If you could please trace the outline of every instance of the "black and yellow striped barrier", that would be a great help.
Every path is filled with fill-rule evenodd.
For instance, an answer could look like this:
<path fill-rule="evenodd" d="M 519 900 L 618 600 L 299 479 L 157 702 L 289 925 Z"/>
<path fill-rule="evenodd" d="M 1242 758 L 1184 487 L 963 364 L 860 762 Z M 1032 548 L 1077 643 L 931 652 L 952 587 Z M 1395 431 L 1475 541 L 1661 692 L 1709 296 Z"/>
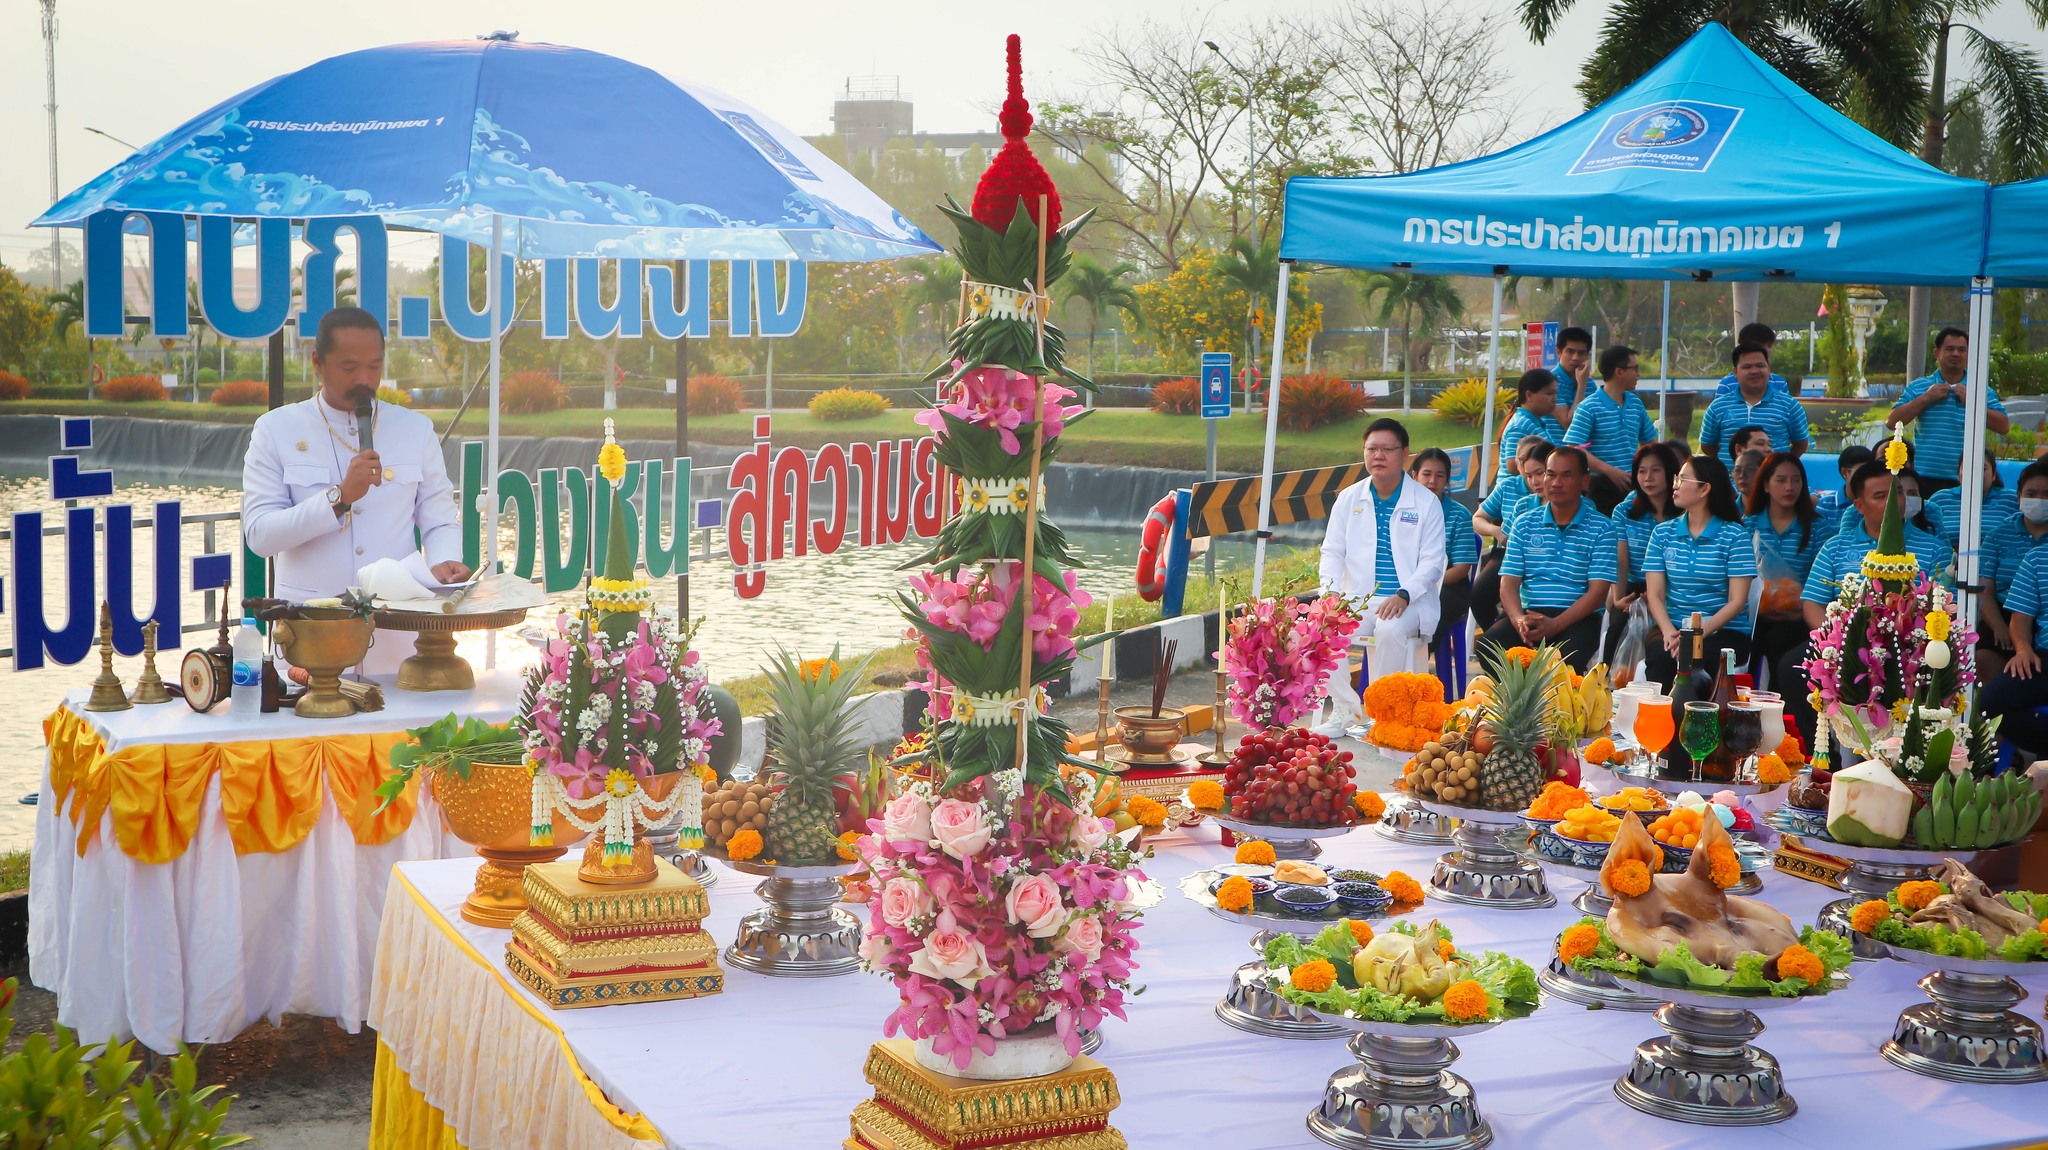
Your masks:
<path fill-rule="evenodd" d="M 1339 491 L 1366 478 L 1366 467 L 1362 461 L 1343 465 L 1276 473 L 1270 526 L 1278 526 L 1328 517 Z M 1188 537 L 1215 536 L 1257 530 L 1262 477 L 1251 476 L 1194 484 L 1187 527 Z"/>

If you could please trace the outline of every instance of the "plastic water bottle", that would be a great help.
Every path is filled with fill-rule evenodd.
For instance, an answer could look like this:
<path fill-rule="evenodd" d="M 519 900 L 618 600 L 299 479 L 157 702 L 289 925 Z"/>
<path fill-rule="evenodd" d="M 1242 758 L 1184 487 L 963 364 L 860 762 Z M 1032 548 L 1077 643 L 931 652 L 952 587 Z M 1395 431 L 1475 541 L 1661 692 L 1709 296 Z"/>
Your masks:
<path fill-rule="evenodd" d="M 253 617 L 244 617 L 232 640 L 233 658 L 230 714 L 241 716 L 255 716 L 261 711 L 261 674 L 264 641 Z"/>

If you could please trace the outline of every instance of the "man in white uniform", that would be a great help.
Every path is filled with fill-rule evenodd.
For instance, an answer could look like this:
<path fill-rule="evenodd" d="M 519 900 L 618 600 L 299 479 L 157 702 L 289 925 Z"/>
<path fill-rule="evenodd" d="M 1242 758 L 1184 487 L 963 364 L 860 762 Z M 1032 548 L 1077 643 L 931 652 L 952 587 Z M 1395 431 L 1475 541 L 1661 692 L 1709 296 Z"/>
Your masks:
<path fill-rule="evenodd" d="M 339 595 L 355 582 L 358 569 L 383 558 L 401 559 L 423 549 L 431 574 L 446 584 L 466 579 L 458 512 L 437 436 L 427 416 L 373 399 L 382 375 L 385 338 L 373 315 L 357 307 L 331 309 L 319 323 L 313 360 L 322 384 L 314 398 L 267 412 L 255 425 L 244 468 L 242 510 L 243 540 L 257 554 L 272 560 L 272 593 L 290 602 Z M 398 635 L 379 635 L 373 670 L 397 665 L 387 656 L 409 654 L 411 644 Z M 366 401 L 371 409 L 368 444 L 356 410 Z"/>
<path fill-rule="evenodd" d="M 1397 420 L 1382 417 L 1368 426 L 1363 440 L 1368 477 L 1336 496 L 1321 553 L 1320 590 L 1341 595 L 1360 609 L 1362 621 L 1353 644 L 1374 640 L 1369 657 L 1371 678 L 1415 669 L 1416 655 L 1437 625 L 1440 610 L 1438 596 L 1447 561 L 1442 507 L 1436 496 L 1406 474 L 1409 435 Z M 1332 672 L 1327 684 L 1332 707 L 1330 719 L 1315 729 L 1332 738 L 1363 721 L 1362 701 L 1346 665 Z"/>

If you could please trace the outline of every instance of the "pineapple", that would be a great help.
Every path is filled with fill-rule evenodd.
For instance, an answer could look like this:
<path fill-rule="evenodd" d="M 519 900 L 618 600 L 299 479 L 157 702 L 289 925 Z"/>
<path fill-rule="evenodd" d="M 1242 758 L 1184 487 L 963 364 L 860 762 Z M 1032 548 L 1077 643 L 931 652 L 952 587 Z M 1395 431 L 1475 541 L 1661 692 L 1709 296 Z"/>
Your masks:
<path fill-rule="evenodd" d="M 1480 807 L 1505 811 L 1526 809 L 1540 793 L 1548 774 L 1536 751 L 1547 730 L 1547 705 L 1551 696 L 1550 669 L 1542 651 L 1527 665 L 1495 648 L 1482 655 L 1482 661 L 1495 683 L 1492 697 L 1482 711 L 1480 720 L 1491 741 L 1480 769 Z"/>
<path fill-rule="evenodd" d="M 831 658 L 800 663 L 786 652 L 778 652 L 766 673 L 775 710 L 767 719 L 766 746 L 773 765 L 766 770 L 777 794 L 768 811 L 764 856 L 783 865 L 816 865 L 837 861 L 838 811 L 835 790 L 854 773 L 853 761 L 861 748 L 854 738 L 850 698 L 865 680 L 866 663 L 841 671 L 836 647 Z"/>

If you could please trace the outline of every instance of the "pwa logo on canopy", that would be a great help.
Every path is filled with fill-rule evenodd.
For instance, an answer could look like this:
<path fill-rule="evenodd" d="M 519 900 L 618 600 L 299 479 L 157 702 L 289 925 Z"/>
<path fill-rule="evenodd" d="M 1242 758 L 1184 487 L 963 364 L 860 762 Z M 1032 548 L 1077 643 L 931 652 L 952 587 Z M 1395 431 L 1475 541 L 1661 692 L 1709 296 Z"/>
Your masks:
<path fill-rule="evenodd" d="M 1625 168 L 1652 168 L 1677 171 L 1706 172 L 1744 111 L 1737 107 L 1680 99 L 1624 110 L 1611 114 L 1568 174 L 1579 175 Z"/>

